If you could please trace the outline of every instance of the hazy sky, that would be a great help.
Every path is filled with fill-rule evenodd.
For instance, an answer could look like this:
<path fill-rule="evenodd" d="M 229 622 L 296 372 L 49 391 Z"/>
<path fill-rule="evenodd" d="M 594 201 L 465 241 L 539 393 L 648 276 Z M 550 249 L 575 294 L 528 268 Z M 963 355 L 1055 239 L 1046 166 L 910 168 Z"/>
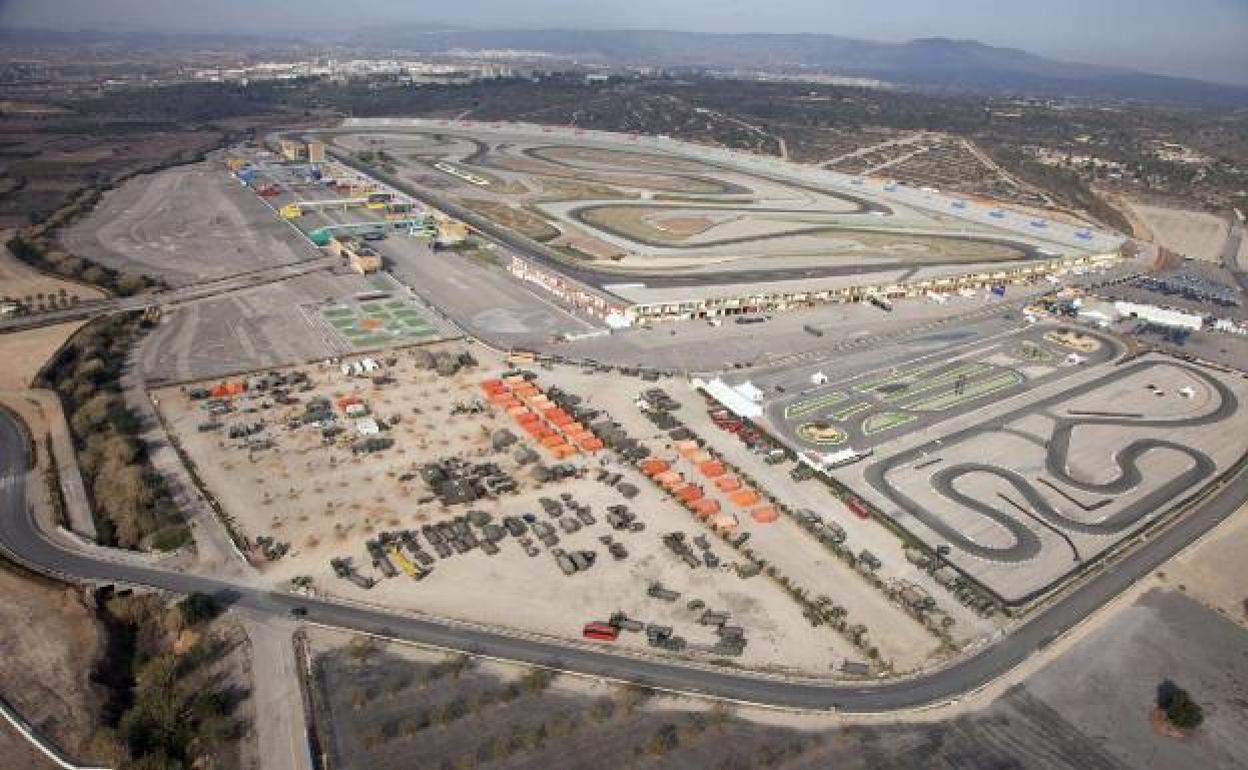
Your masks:
<path fill-rule="evenodd" d="M 422 22 L 488 27 L 623 28 L 676 29 L 714 32 L 813 32 L 892 41 L 929 36 L 972 38 L 992 44 L 1016 47 L 1057 58 L 1248 84 L 1248 0 L 638 0 L 598 2 L 591 0 L 461 0 L 452 4 L 409 0 L 0 0 L 0 26 L 87 28 L 110 24 L 196 31 L 311 32 L 330 27 Z"/>

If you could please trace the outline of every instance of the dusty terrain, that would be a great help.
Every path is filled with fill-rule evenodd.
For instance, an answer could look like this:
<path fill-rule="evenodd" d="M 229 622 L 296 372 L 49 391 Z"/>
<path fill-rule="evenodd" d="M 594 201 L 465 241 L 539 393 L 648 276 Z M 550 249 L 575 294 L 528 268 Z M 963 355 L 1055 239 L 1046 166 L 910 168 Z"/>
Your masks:
<path fill-rule="evenodd" d="M 1135 203 L 1130 203 L 1130 209 L 1141 218 L 1152 232 L 1155 240 L 1161 246 L 1193 259 L 1214 262 L 1218 262 L 1229 230 L 1228 222 L 1222 217 L 1200 211 L 1172 208 Z"/>
<path fill-rule="evenodd" d="M 1181 588 L 1190 597 L 1213 609 L 1226 618 L 1248 629 L 1248 504 L 1230 518 L 1208 534 L 1194 546 L 1166 564 L 1160 572 L 1167 585 Z"/>
<path fill-rule="evenodd" d="M 262 406 L 267 397 L 235 399 L 237 411 L 222 418 L 224 429 L 199 431 L 210 416 L 178 386 L 156 391 L 172 433 L 193 460 L 206 483 L 247 538 L 270 537 L 290 545 L 290 553 L 265 566 L 265 580 L 280 588 L 295 576 L 313 576 L 317 591 L 351 600 L 567 638 L 578 638 L 582 624 L 620 610 L 645 621 L 672 625 L 692 643 L 713 643 L 715 638 L 684 605 L 695 597 L 711 608 L 728 610 L 750 640 L 740 665 L 829 675 L 845 658 L 862 655 L 828 627 L 815 628 L 802 618 L 800 609 L 772 579 L 739 579 L 730 568 L 742 558 L 632 467 L 609 459 L 606 466 L 640 488 L 632 501 L 589 476 L 539 485 L 510 455 L 490 450 L 489 433 L 503 426 L 524 435 L 501 413 L 451 414 L 454 407 L 480 398 L 479 382 L 503 369 L 486 351 L 472 349 L 484 366 L 446 378 L 416 367 L 407 351 L 398 351 L 398 363 L 385 371 L 396 383 L 375 388 L 368 379 L 345 377 L 336 368 L 302 367 L 311 376 L 312 390 L 297 394 L 302 403 L 313 397 L 360 396 L 379 420 L 401 419 L 384 434 L 398 444 L 375 455 L 352 455 L 347 446 L 356 439 L 354 419 L 340 421 L 347 433 L 325 446 L 315 427 L 285 428 L 303 406 Z M 366 591 L 332 575 L 330 558 L 351 557 L 362 574 L 381 579 L 363 544 L 385 530 L 416 529 L 478 508 L 495 517 L 530 513 L 547 520 L 538 499 L 566 494 L 589 506 L 597 522 L 571 535 L 560 531 L 560 548 L 594 550 L 599 559 L 589 572 L 565 578 L 549 554 L 526 555 L 517 542 L 505 538 L 496 557 L 476 551 L 437 561 L 433 574 L 416 584 L 401 574 Z M 867 623 L 883 657 L 903 670 L 919 665 L 938 646 L 935 639 L 822 549 L 792 551 L 784 546 L 786 539 L 808 537 L 787 523 L 771 534 L 759 532 L 760 555 L 784 565 L 786 549 L 797 556 L 784 571 L 798 576 L 813 595 L 827 593 L 848 606 L 854 622 Z M 423 463 L 449 456 L 495 461 L 519 481 L 519 493 L 447 508 L 431 498 L 417 472 Z M 721 567 L 690 569 L 665 548 L 660 536 L 673 531 L 709 536 Z M 597 538 L 612 531 L 604 522 L 608 505 L 626 504 L 646 526 L 645 532 L 612 533 L 630 552 L 622 562 L 610 558 Z M 594 394 L 593 405 L 624 421 L 631 435 L 654 432 L 631 403 L 642 382 L 610 395 Z M 567 368 L 543 373 L 538 382 L 589 395 L 599 385 Z M 228 427 L 264 421 L 260 438 L 274 441 L 274 449 L 248 450 L 243 439 L 227 438 Z M 646 587 L 654 580 L 684 594 L 672 605 L 646 596 Z M 644 635 L 627 634 L 620 644 L 645 650 Z M 599 464 L 599 457 L 576 456 L 570 462 L 587 469 Z M 531 443 L 547 464 L 553 458 Z"/>
<path fill-rule="evenodd" d="M 22 332 L 0 335 L 0 358 L 6 365 L 0 368 L 0 390 L 22 390 L 28 388 L 44 363 L 86 322 L 72 322 L 53 326 L 41 327 Z"/>
<path fill-rule="evenodd" d="M 157 276 L 176 286 L 319 257 L 317 250 L 270 209 L 263 200 L 234 180 L 219 161 L 211 160 L 133 179 L 106 194 L 94 211 L 61 233 L 66 250 L 115 269 Z"/>
<path fill-rule="evenodd" d="M 22 302 L 27 297 L 37 304 L 38 295 L 58 295 L 64 289 L 66 298 L 77 298 L 82 301 L 105 297 L 104 292 L 84 284 L 59 279 L 33 269 L 15 258 L 5 245 L 12 236 L 12 230 L 0 230 L 0 298 L 9 297 Z"/>
<path fill-rule="evenodd" d="M 102 632 L 77 590 L 13 572 L 6 564 L 0 564 L 0 594 L 6 598 L 0 605 L 0 690 L 12 706 L 40 732 L 70 755 L 81 758 L 94 730 L 99 700 L 89 679 L 89 662 L 96 659 L 103 639 Z"/>
<path fill-rule="evenodd" d="M 597 765 L 682 770 L 750 770 L 782 767 L 788 770 L 877 770 L 918 767 L 934 770 L 996 770 L 1041 767 L 1052 770 L 1128 770 L 1088 732 L 1023 689 L 1017 687 L 988 708 L 961 716 L 916 715 L 909 719 L 849 719 L 827 714 L 783 712 L 703 701 L 566 675 L 549 676 L 521 666 L 449 656 L 411 646 L 377 643 L 339 633 L 317 631 L 312 634 L 313 686 L 321 705 L 319 734 L 327 751 L 344 769 L 399 770 L 418 756 L 426 766 L 559 770 Z"/>

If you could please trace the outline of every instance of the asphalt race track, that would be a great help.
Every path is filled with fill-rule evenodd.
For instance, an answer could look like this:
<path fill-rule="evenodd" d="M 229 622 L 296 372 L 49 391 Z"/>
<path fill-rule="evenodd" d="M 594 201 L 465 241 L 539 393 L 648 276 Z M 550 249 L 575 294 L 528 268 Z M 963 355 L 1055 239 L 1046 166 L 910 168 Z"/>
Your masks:
<path fill-rule="evenodd" d="M 336 159 L 462 221 L 517 252 L 582 283 L 605 290 L 623 281 L 641 282 L 652 288 L 694 287 L 863 275 L 902 268 L 964 265 L 968 271 L 996 262 L 992 258 L 979 261 L 939 257 L 911 264 L 901 259 L 872 264 L 854 260 L 812 260 L 809 265 L 724 269 L 673 266 L 655 269 L 577 260 L 502 225 L 454 201 L 451 195 L 422 186 L 371 166 L 364 166 L 343 149 L 331 147 L 330 154 Z M 837 233 L 873 232 L 895 213 L 891 207 L 869 198 L 787 179 L 771 178 L 762 173 L 680 156 L 622 149 L 605 151 L 696 165 L 709 172 L 717 170 L 765 180 L 775 186 L 797 190 L 853 204 L 852 210 L 834 212 L 839 216 L 861 216 L 874 213 L 884 217 L 866 217 L 859 225 L 810 225 L 778 233 L 738 237 L 680 246 L 604 230 L 642 247 L 655 247 L 672 251 L 781 242 L 797 236 Z M 750 189 L 734 184 L 720 192 L 703 194 L 698 204 L 653 200 L 603 200 L 574 207 L 567 220 L 584 226 L 583 212 L 594 208 L 633 207 L 728 211 L 759 215 L 788 213 L 798 216 L 830 212 L 734 204 L 729 197 L 716 201 L 715 196 L 749 193 Z M 493 149 L 481 140 L 449 129 L 375 130 L 356 128 L 318 131 L 314 137 L 331 143 L 335 138 L 401 133 L 413 137 L 446 136 L 472 145 L 473 151 L 453 163 L 487 172 L 497 170 L 489 163 Z M 1054 257 L 1027 240 L 986 232 L 935 233 L 923 236 L 937 241 L 978 243 L 1007 247 L 1019 253 L 1014 262 L 1050 259 Z M 521 155 L 571 172 L 588 173 L 617 173 L 641 174 L 725 184 L 704 174 L 615 168 L 605 172 L 546 157 L 540 152 L 580 149 L 575 145 L 543 145 L 522 150 Z M 293 135 L 304 140 L 314 136 L 310 133 Z M 590 234 L 599 227 L 590 226 Z"/>
<path fill-rule="evenodd" d="M 179 593 L 198 591 L 216 593 L 223 602 L 258 611 L 285 615 L 295 606 L 307 607 L 309 622 L 375 634 L 651 686 L 777 706 L 863 712 L 898 710 L 953 700 L 1007 672 L 1234 512 L 1248 495 L 1248 474 L 1240 474 L 1216 491 L 1201 506 L 1102 573 L 1036 615 L 1016 632 L 944 669 L 915 678 L 879 684 L 837 684 L 782 680 L 729 670 L 696 668 L 673 662 L 614 654 L 602 649 L 506 635 L 424 619 L 335 604 L 252 588 L 209 577 L 130 565 L 69 550 L 48 540 L 38 529 L 25 502 L 26 467 L 22 434 L 9 412 L 0 412 L 0 544 L 17 560 L 42 571 L 71 578 L 152 587 Z"/>
<path fill-rule="evenodd" d="M 1033 512 L 1053 527 L 1080 533 L 1102 535 L 1122 534 L 1168 502 L 1211 478 L 1217 466 L 1204 452 L 1165 439 L 1143 438 L 1130 442 L 1115 455 L 1119 475 L 1100 484 L 1073 478 L 1067 469 L 1072 433 L 1079 426 L 1109 426 L 1167 428 L 1207 425 L 1223 421 L 1238 412 L 1238 399 L 1224 384 L 1200 369 L 1176 362 L 1139 361 L 1114 370 L 1105 375 L 981 423 L 896 454 L 871 466 L 866 472 L 867 481 L 886 498 L 960 550 L 983 559 L 1016 563 L 1031 559 L 1041 551 L 1037 534 L 1020 522 L 1016 514 L 958 491 L 956 481 L 972 474 L 988 474 L 1004 480 L 1026 500 Z M 1112 417 L 1066 416 L 1047 413 L 1056 423 L 1047 447 L 1046 469 L 1051 476 L 1076 489 L 1107 496 L 1120 495 L 1138 486 L 1143 479 L 1138 459 L 1154 449 L 1169 449 L 1190 457 L 1193 466 L 1111 515 L 1095 523 L 1079 522 L 1059 513 L 1029 480 L 1012 470 L 988 463 L 960 463 L 942 468 L 931 476 L 931 486 L 940 496 L 988 518 L 1009 532 L 1013 542 L 1002 547 L 973 542 L 939 514 L 900 491 L 886 478 L 891 471 L 990 432 L 1005 430 L 1009 424 L 1139 372 L 1161 365 L 1178 368 L 1208 384 L 1219 396 L 1218 407 L 1204 414 L 1182 419 L 1139 419 Z"/>

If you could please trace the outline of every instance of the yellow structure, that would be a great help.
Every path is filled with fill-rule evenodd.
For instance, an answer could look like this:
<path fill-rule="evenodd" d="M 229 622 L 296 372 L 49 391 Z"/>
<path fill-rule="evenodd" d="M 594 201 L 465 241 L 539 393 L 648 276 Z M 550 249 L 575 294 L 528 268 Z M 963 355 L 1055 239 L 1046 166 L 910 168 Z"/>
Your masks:
<path fill-rule="evenodd" d="M 291 203 L 283 206 L 279 211 L 281 216 L 286 219 L 296 219 L 302 216 L 303 214 L 302 208 L 296 203 Z"/>
<path fill-rule="evenodd" d="M 247 165 L 247 161 L 243 159 L 235 157 L 226 158 L 226 167 L 232 172 L 238 172 Z"/>
<path fill-rule="evenodd" d="M 345 258 L 352 269 L 361 274 L 368 274 L 379 271 L 384 265 L 381 256 L 367 244 L 347 235 L 341 235 L 333 237 L 327 247 L 335 255 Z"/>
<path fill-rule="evenodd" d="M 317 141 L 307 142 L 306 149 L 307 161 L 314 163 L 322 163 L 326 161 L 325 143 Z"/>
<path fill-rule="evenodd" d="M 363 274 L 368 274 L 380 271 L 383 265 L 380 255 L 370 249 L 362 249 L 351 254 L 349 261 L 350 267 L 358 273 Z"/>
<path fill-rule="evenodd" d="M 468 228 L 466 224 L 457 220 L 447 219 L 441 219 L 437 225 L 437 241 L 443 245 L 452 245 L 461 243 L 467 239 L 468 235 Z"/>
<path fill-rule="evenodd" d="M 284 138 L 279 140 L 279 153 L 286 161 L 297 161 L 302 159 L 304 150 L 304 143 L 293 140 Z"/>

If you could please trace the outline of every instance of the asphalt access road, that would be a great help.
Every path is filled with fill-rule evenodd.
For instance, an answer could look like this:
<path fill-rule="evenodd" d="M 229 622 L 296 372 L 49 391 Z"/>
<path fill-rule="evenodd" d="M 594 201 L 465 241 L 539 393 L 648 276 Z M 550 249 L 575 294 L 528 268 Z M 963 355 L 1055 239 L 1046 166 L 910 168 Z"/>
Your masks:
<path fill-rule="evenodd" d="M 972 541 L 932 510 L 895 488 L 885 477 L 893 470 L 975 438 L 983 433 L 1002 430 L 1013 422 L 1162 363 L 1148 360 L 1137 362 L 1015 410 L 889 457 L 867 468 L 865 479 L 881 494 L 958 549 L 983 559 L 1014 564 L 1033 558 L 1039 551 L 1039 543 L 1033 532 L 1014 515 L 957 491 L 956 481 L 967 474 L 980 473 L 997 476 L 1023 496 L 1040 519 L 1057 528 L 1091 534 L 1106 535 L 1122 533 L 1166 503 L 1213 475 L 1217 465 L 1204 453 L 1168 440 L 1149 438 L 1135 439 L 1114 456 L 1121 473 L 1105 483 L 1084 482 L 1070 476 L 1066 468 L 1072 432 L 1079 425 L 1110 425 L 1161 429 L 1221 422 L 1239 411 L 1236 396 L 1219 381 L 1196 368 L 1176 362 L 1164 362 L 1165 366 L 1175 366 L 1204 381 L 1220 395 L 1218 408 L 1200 416 L 1174 420 L 1103 417 L 1070 417 L 1048 414 L 1056 422 L 1046 453 L 1046 471 L 1067 485 L 1104 495 L 1119 495 L 1137 486 L 1143 478 L 1137 460 L 1147 452 L 1160 447 L 1181 452 L 1194 460 L 1191 468 L 1097 523 L 1080 522 L 1059 514 L 1024 476 L 998 465 L 983 463 L 961 463 L 945 466 L 931 476 L 933 491 L 989 518 L 1012 534 L 1014 542 L 1004 547 L 987 546 Z"/>
<path fill-rule="evenodd" d="M 953 700 L 1010 670 L 1177 552 L 1235 511 L 1248 496 L 1248 474 L 1241 473 L 1217 491 L 1196 510 L 1026 623 L 1017 631 L 949 667 L 916 678 L 877 684 L 829 684 L 783 681 L 730 670 L 695 668 L 672 662 L 613 654 L 608 647 L 573 647 L 554 642 L 521 638 L 272 592 L 209 577 L 117 563 L 100 556 L 83 554 L 52 543 L 40 533 L 25 502 L 26 467 L 23 439 L 10 413 L 0 411 L 0 545 L 28 566 L 68 577 L 152 587 L 180 593 L 199 591 L 215 593 L 224 602 L 258 612 L 288 614 L 292 607 L 305 606 L 309 623 L 371 633 L 645 685 L 786 707 L 832 709 L 848 712 L 873 712 L 897 710 Z"/>

